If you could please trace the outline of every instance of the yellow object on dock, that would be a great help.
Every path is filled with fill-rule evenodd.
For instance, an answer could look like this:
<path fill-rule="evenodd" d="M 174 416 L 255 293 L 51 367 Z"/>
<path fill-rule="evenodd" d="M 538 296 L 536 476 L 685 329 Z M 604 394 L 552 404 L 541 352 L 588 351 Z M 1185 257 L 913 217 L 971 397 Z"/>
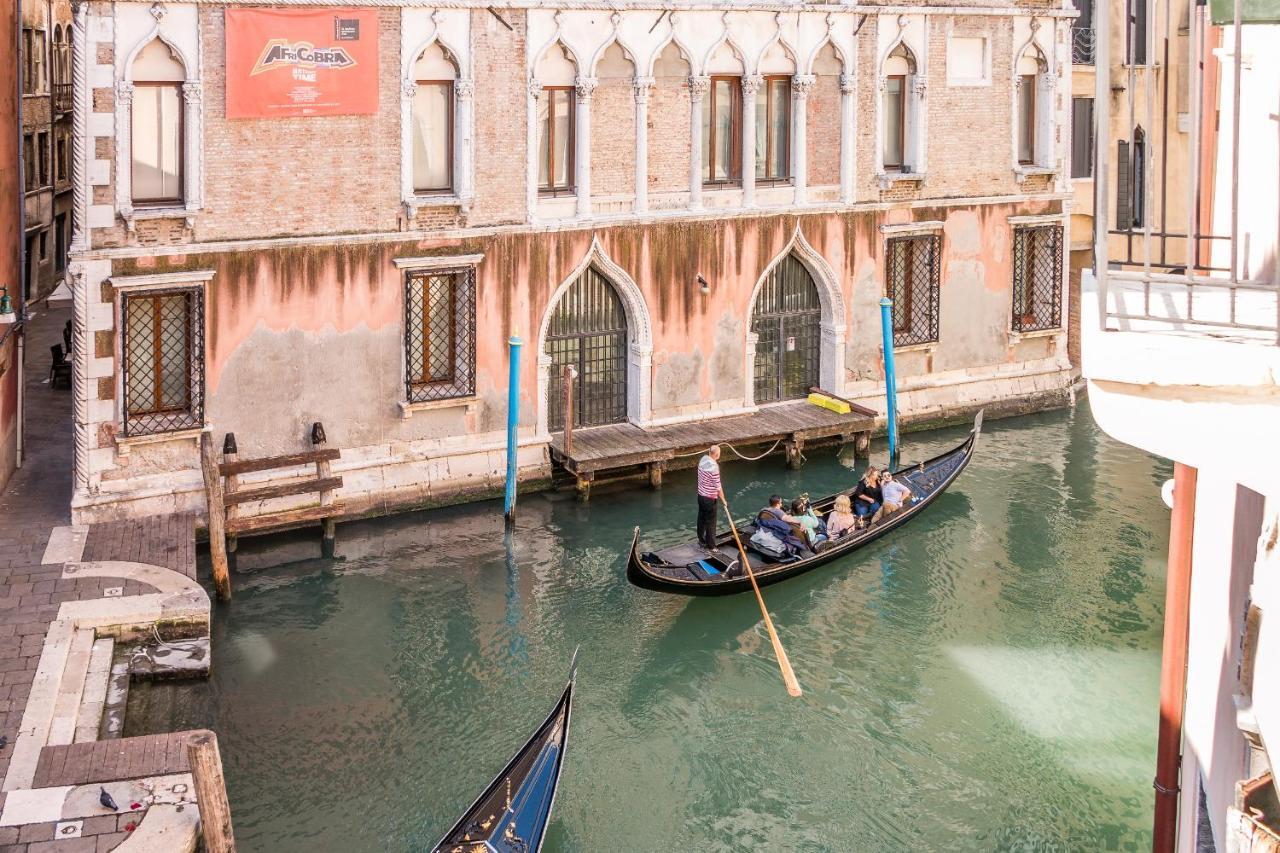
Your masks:
<path fill-rule="evenodd" d="M 823 394 L 815 393 L 810 393 L 807 398 L 809 403 L 832 411 L 841 414 L 849 414 L 851 411 L 851 405 L 846 401 L 836 399 Z"/>

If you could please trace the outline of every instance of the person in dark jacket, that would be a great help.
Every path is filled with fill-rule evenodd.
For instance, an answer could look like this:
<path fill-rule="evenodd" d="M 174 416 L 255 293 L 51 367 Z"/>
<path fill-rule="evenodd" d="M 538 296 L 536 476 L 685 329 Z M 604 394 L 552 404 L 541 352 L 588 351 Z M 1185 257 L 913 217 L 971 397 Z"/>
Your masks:
<path fill-rule="evenodd" d="M 873 525 L 878 520 L 883 503 L 883 494 L 879 484 L 879 473 L 877 469 L 869 466 L 853 492 L 853 510 L 859 521 L 859 526 L 865 526 L 868 518 Z"/>

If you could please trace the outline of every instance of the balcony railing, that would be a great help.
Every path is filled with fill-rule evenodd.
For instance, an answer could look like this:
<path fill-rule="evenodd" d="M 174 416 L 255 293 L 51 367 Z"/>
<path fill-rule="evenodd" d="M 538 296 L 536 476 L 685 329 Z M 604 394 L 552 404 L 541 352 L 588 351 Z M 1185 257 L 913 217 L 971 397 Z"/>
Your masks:
<path fill-rule="evenodd" d="M 1072 27 L 1072 63 L 1078 65 L 1093 65 L 1095 60 L 1095 32 L 1093 28 Z"/>
<path fill-rule="evenodd" d="M 68 83 L 57 83 L 52 85 L 52 104 L 54 113 L 62 113 L 69 112 L 72 108 L 72 84 Z"/>

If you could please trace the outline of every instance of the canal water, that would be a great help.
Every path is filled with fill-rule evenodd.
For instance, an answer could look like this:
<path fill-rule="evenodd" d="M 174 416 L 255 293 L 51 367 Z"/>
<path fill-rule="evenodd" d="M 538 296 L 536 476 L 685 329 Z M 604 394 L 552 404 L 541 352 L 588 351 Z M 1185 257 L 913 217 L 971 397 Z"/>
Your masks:
<path fill-rule="evenodd" d="M 836 563 L 764 592 L 804 691 L 803 699 L 787 697 L 753 596 L 695 600 L 640 591 L 625 582 L 624 558 L 634 524 L 657 546 L 693 536 L 693 472 L 670 474 L 661 493 L 642 487 L 596 492 L 585 506 L 566 496 L 525 496 L 513 542 L 505 546 L 499 507 L 491 503 L 341 526 L 337 561 L 320 560 L 315 535 L 246 543 L 232 605 L 215 609 L 213 675 L 208 683 L 137 691 L 131 729 L 208 725 L 219 732 L 236 832 L 242 851 L 427 850 L 542 720 L 562 686 L 573 649 L 580 647 L 579 683 L 565 768 L 546 844 L 547 851 L 794 850 L 817 851 L 1133 851 L 1149 849 L 1167 515 L 1158 492 L 1171 466 L 1104 437 L 1083 404 L 1071 410 L 987 423 L 975 460 L 946 495 L 906 528 Z M 741 515 L 759 507 L 770 492 L 827 494 L 854 481 L 851 452 L 811 451 L 804 469 L 789 473 L 778 458 L 723 466 L 727 492 Z M 906 435 L 903 462 L 926 457 L 963 439 L 964 429 Z"/>

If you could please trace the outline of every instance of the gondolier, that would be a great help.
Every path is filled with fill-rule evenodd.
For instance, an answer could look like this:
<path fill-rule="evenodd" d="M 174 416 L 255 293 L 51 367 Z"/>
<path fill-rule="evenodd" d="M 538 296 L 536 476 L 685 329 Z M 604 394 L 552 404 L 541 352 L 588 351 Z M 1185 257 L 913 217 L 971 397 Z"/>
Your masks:
<path fill-rule="evenodd" d="M 723 494 L 718 461 L 720 454 L 720 445 L 711 445 L 698 463 L 698 495 L 697 540 L 707 548 L 714 550 L 716 546 L 716 524 L 719 500 L 723 499 Z"/>

